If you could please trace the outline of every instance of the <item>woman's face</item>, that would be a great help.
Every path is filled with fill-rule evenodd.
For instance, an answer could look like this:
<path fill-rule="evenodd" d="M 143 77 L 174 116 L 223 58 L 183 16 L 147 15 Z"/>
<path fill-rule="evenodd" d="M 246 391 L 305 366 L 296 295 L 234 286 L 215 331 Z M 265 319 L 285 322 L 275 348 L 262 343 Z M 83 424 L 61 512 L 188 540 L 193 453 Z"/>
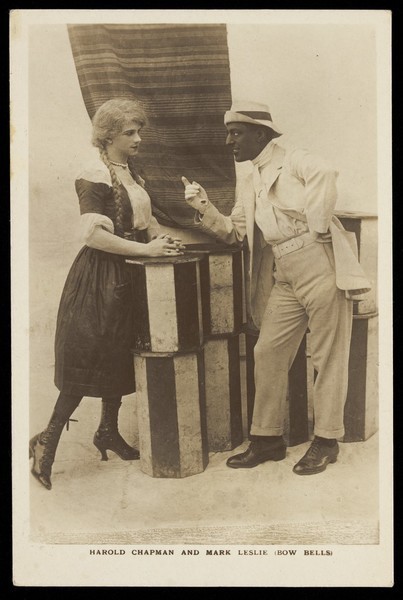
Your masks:
<path fill-rule="evenodd" d="M 128 120 L 125 124 L 121 133 L 112 139 L 112 140 L 108 147 L 108 154 L 111 159 L 120 162 L 126 162 L 128 158 L 137 155 L 141 138 L 139 134 L 142 127 L 135 121 Z"/>

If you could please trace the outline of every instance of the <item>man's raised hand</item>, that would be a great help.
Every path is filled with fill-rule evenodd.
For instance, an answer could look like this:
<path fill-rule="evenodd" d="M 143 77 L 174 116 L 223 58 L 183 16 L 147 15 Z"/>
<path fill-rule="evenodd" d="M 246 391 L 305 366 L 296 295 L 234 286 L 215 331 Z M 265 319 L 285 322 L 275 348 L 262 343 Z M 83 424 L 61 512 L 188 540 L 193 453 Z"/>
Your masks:
<path fill-rule="evenodd" d="M 203 215 L 209 204 L 209 200 L 206 192 L 201 185 L 194 181 L 191 184 L 186 177 L 182 176 L 181 180 L 185 188 L 185 200 L 189 205 Z"/>

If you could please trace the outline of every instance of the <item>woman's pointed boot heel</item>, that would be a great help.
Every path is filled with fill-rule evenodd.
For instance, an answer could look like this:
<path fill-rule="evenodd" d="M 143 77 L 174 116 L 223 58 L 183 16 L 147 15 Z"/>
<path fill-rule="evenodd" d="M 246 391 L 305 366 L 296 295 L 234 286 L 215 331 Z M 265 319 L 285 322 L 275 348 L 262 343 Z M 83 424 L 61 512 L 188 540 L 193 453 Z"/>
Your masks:
<path fill-rule="evenodd" d="M 108 461 L 107 448 L 104 444 L 100 435 L 97 431 L 94 435 L 93 442 L 95 446 L 99 451 L 101 454 L 101 461 Z"/>
<path fill-rule="evenodd" d="M 120 402 L 108 402 L 102 401 L 102 405 L 101 422 L 94 436 L 93 443 L 100 452 L 102 461 L 108 460 L 107 450 L 113 451 L 123 460 L 138 460 L 140 457 L 139 451 L 135 448 L 131 447 L 123 438 L 118 431 L 118 414 L 121 404 Z"/>

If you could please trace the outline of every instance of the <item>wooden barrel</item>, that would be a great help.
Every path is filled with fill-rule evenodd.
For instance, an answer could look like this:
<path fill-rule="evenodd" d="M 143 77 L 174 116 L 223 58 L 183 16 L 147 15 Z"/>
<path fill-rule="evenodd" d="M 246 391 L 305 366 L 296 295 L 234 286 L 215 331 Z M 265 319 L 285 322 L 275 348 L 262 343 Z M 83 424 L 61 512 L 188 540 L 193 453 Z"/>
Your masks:
<path fill-rule="evenodd" d="M 200 264 L 203 323 L 204 335 L 205 339 L 213 336 L 227 334 L 237 334 L 241 332 L 243 321 L 243 277 L 242 248 L 214 243 L 208 244 L 186 244 L 186 253 L 202 253 L 204 257 Z"/>
<path fill-rule="evenodd" d="M 181 478 L 203 472 L 208 463 L 208 445 L 206 423 L 204 352 L 201 350 L 195 353 L 177 354 L 165 354 L 146 353 L 134 354 L 134 363 L 136 382 L 137 413 L 140 445 L 140 469 L 152 477 Z"/>
<path fill-rule="evenodd" d="M 131 277 L 134 306 L 133 316 L 134 324 L 134 351 L 173 352 L 195 351 L 201 347 L 203 340 L 203 327 L 201 301 L 200 270 L 200 262 L 203 257 L 194 254 L 189 256 L 164 257 L 160 258 L 131 258 L 126 260 L 131 272 Z"/>
<path fill-rule="evenodd" d="M 243 440 L 240 363 L 239 334 L 210 339 L 205 341 L 204 350 L 206 377 L 205 381 L 206 387 L 206 407 L 208 446 L 210 452 L 215 452 L 231 450 L 241 444 Z"/>

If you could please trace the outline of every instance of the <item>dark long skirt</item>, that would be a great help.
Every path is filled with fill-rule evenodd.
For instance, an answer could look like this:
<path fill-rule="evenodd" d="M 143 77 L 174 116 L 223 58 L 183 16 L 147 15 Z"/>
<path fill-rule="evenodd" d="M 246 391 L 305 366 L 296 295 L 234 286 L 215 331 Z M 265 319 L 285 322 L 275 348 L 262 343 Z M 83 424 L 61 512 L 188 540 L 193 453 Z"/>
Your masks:
<path fill-rule="evenodd" d="M 79 252 L 70 270 L 63 290 L 58 313 L 55 342 L 55 384 L 60 391 L 75 395 L 101 397 L 130 394 L 135 391 L 133 359 L 130 350 L 133 346 L 133 325 L 132 312 L 133 308 L 130 278 L 123 257 L 93 249 L 86 246 Z"/>

